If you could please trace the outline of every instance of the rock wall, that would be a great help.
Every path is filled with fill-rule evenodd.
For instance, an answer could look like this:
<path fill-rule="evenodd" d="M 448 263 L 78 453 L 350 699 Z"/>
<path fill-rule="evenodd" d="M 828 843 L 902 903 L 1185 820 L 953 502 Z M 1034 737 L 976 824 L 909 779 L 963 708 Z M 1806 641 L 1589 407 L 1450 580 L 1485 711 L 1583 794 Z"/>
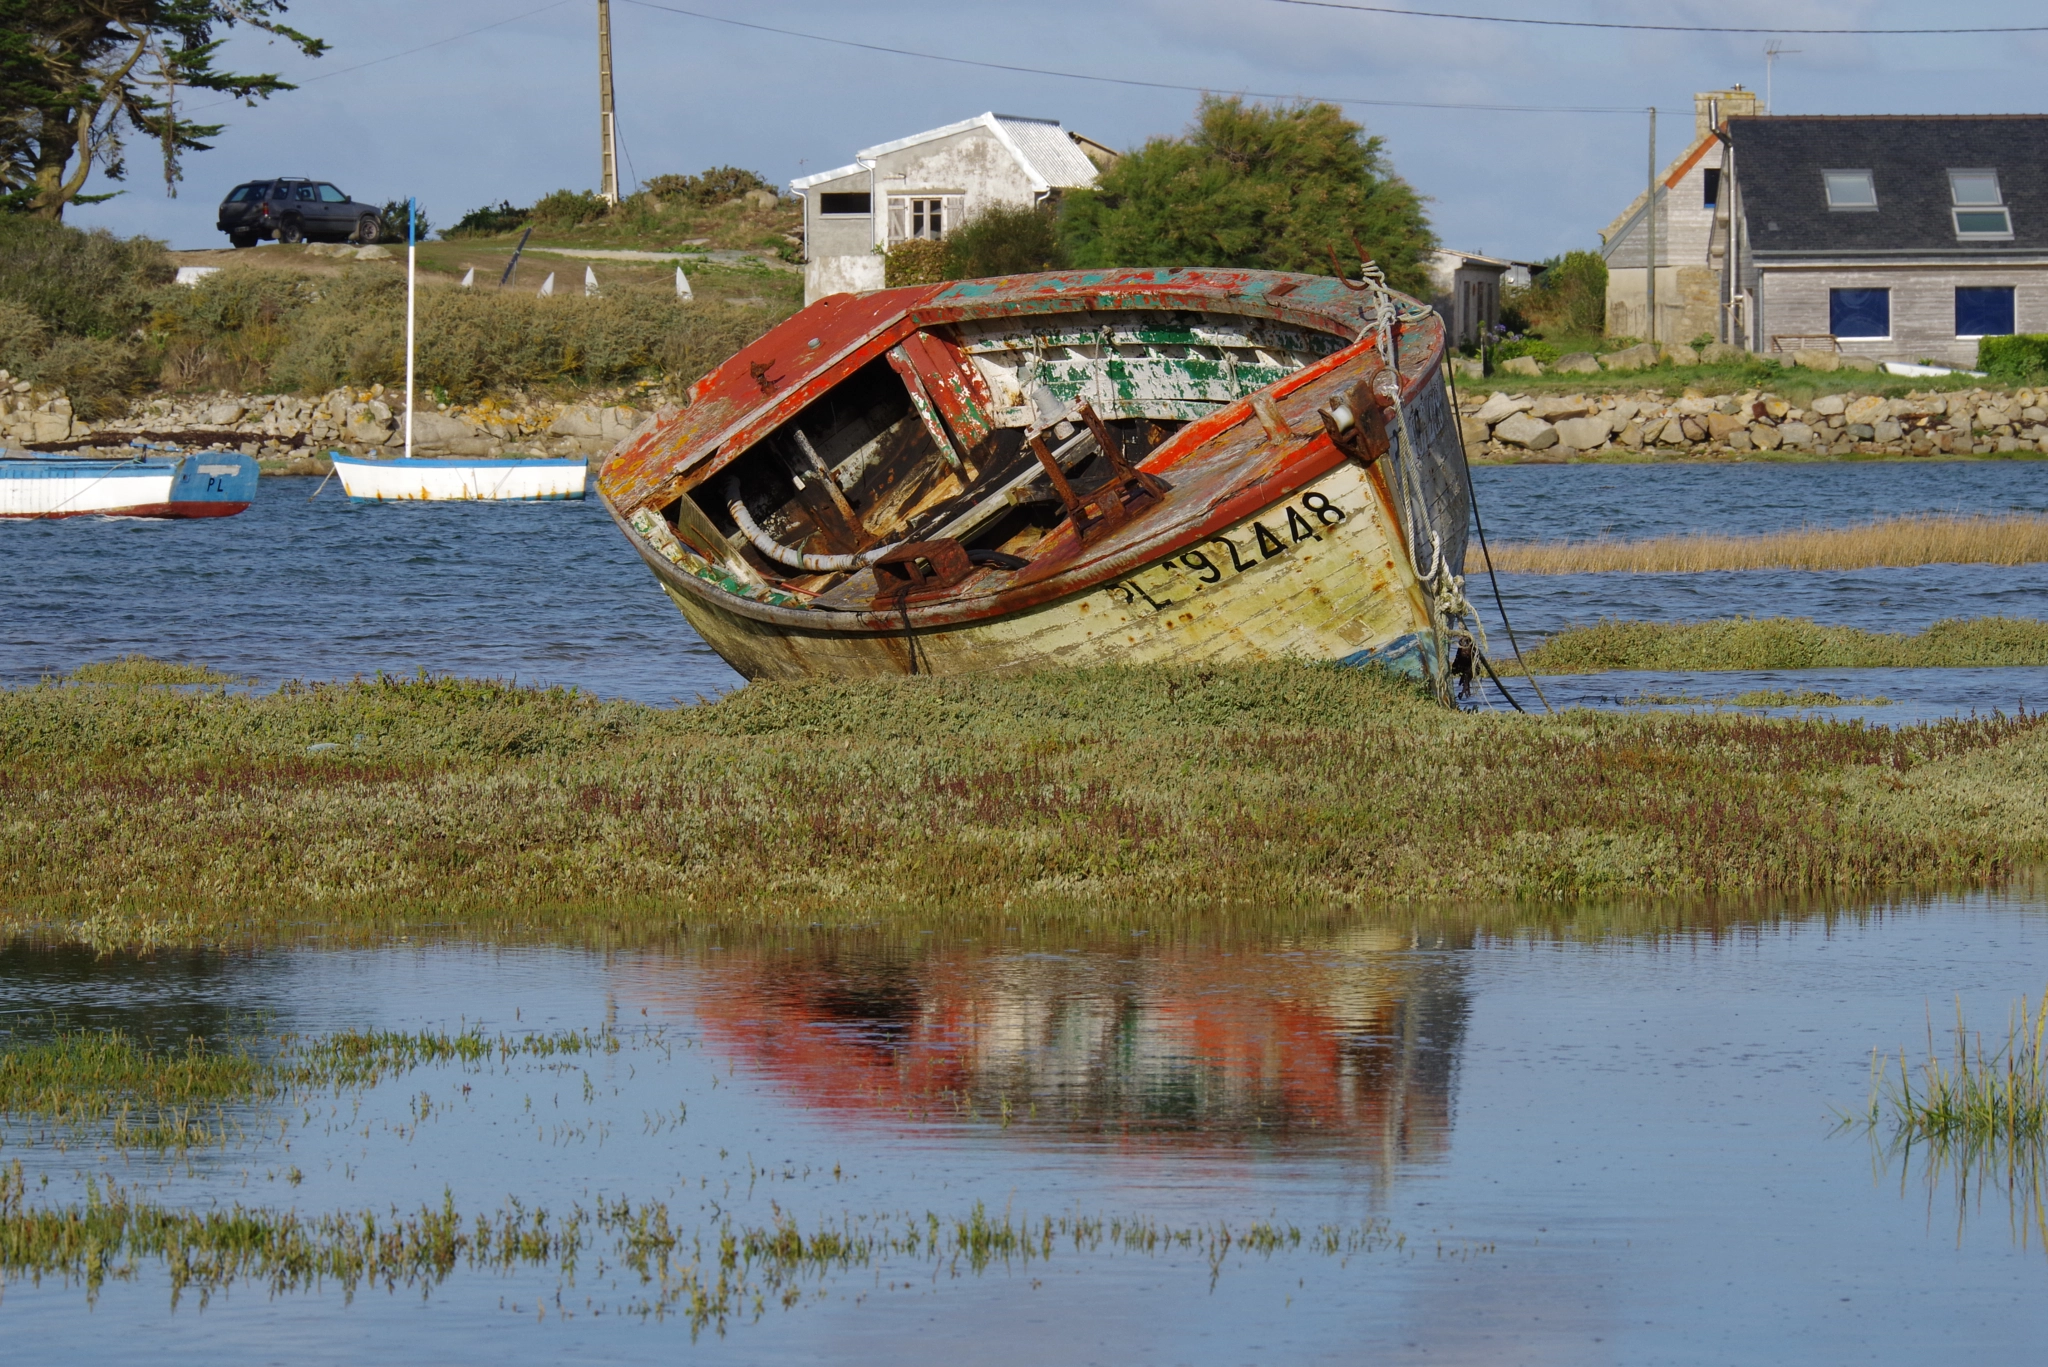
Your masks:
<path fill-rule="evenodd" d="M 78 450 L 127 447 L 134 439 L 235 449 L 256 457 L 268 472 L 297 473 L 311 460 L 324 467 L 327 451 L 393 455 L 404 449 L 403 398 L 379 385 L 366 390 L 343 388 L 322 396 L 234 395 L 154 397 L 137 402 L 125 416 L 90 423 L 80 420 L 62 392 L 43 391 L 0 370 L 0 438 L 9 447 L 52 450 Z M 472 405 L 443 405 L 425 399 L 414 412 L 413 448 L 416 454 L 441 457 L 519 454 L 590 457 L 608 452 L 668 400 L 644 384 L 567 403 L 525 399 L 486 399 Z"/>
<path fill-rule="evenodd" d="M 1694 395 L 1673 401 L 1656 394 L 1590 394 L 1532 398 L 1499 391 L 1461 399 L 1461 420 L 1468 449 L 1476 459 L 1562 461 L 1580 454 L 1664 453 L 1731 457 L 1760 452 L 1793 452 L 1817 456 L 1859 454 L 1925 457 L 2048 451 L 2048 392 L 2023 389 L 2014 394 L 1982 390 L 1910 394 L 1902 399 L 1851 393 L 1822 395 L 1801 408 L 1766 390 L 1714 397 Z"/>

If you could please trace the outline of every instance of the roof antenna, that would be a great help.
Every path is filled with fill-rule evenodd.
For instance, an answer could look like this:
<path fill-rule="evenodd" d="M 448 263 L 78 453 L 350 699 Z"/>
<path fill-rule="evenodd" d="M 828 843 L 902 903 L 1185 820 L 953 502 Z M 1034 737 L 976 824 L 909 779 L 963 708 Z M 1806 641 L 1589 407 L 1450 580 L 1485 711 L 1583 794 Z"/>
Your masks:
<path fill-rule="evenodd" d="M 1778 41 L 1774 39 L 1765 46 L 1764 53 L 1766 60 L 1766 98 L 1764 102 L 1764 112 L 1769 115 L 1775 111 L 1772 99 L 1774 62 L 1777 58 L 1784 55 L 1799 55 L 1803 50 L 1786 48 Z"/>

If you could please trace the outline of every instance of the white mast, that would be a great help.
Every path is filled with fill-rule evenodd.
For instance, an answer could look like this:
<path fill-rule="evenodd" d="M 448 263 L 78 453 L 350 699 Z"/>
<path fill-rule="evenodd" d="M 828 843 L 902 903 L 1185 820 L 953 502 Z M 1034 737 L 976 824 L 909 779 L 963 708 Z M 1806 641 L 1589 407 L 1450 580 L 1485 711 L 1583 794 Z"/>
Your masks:
<path fill-rule="evenodd" d="M 413 428 L 415 361 L 416 243 L 416 199 L 409 197 L 407 205 L 408 232 L 407 237 L 406 348 L 405 456 L 409 460 L 413 450 Z"/>
<path fill-rule="evenodd" d="M 601 126 L 601 180 L 600 197 L 614 207 L 620 202 L 612 66 L 611 30 L 609 19 L 609 0 L 597 0 L 599 36 L 599 59 Z"/>

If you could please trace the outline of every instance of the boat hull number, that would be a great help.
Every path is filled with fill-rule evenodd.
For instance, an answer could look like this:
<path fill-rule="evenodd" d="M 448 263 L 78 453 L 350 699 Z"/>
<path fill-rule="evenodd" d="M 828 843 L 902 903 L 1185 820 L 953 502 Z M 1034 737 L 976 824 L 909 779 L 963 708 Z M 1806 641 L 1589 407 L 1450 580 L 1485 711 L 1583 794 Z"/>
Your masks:
<path fill-rule="evenodd" d="M 1277 527 L 1262 519 L 1251 522 L 1248 536 L 1240 529 L 1233 529 L 1235 535 L 1213 535 L 1197 545 L 1152 566 L 1152 570 L 1178 571 L 1171 579 L 1188 584 L 1195 592 L 1250 570 L 1262 562 L 1286 554 L 1299 542 L 1322 539 L 1323 531 L 1347 521 L 1348 514 L 1319 491 L 1310 490 L 1295 503 L 1284 504 L 1277 514 L 1266 515 Z M 1148 588 L 1135 576 L 1108 585 L 1105 591 L 1124 608 L 1134 608 L 1141 602 L 1153 610 L 1162 610 L 1184 600 L 1188 595 L 1171 596 L 1173 588 L 1156 584 Z"/>

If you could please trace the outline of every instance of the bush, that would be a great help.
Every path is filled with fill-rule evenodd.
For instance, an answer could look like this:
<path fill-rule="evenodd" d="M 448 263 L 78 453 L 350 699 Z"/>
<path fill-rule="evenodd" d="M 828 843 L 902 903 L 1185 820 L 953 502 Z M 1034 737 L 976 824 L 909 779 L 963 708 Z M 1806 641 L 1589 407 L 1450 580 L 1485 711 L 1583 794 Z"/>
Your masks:
<path fill-rule="evenodd" d="M 703 303 L 681 306 L 666 289 L 615 289 L 598 298 L 570 295 L 542 299 L 523 293 L 433 288 L 419 294 L 418 382 L 464 400 L 495 390 L 565 384 L 592 386 L 663 374 L 681 384 L 692 382 L 765 330 L 776 316 L 760 309 Z M 188 387 L 325 391 L 340 384 L 398 383 L 404 374 L 402 278 L 362 268 L 322 282 L 288 273 L 245 269 L 220 272 L 192 288 L 164 292 L 156 324 L 166 380 Z"/>
<path fill-rule="evenodd" d="M 1503 292 L 1503 317 L 1511 311 L 1529 327 L 1575 336 L 1599 336 L 1605 329 L 1608 270 L 1605 260 L 1596 252 L 1576 251 L 1550 258 L 1528 287 Z"/>
<path fill-rule="evenodd" d="M 1559 359 L 1562 354 L 1557 346 L 1536 337 L 1517 337 L 1502 342 L 1490 349 L 1491 360 L 1496 364 L 1521 356 L 1529 356 L 1547 365 Z"/>
<path fill-rule="evenodd" d="M 570 229 L 604 217 L 610 207 L 602 197 L 593 192 L 561 189 L 538 200 L 529 212 L 536 226 L 560 229 Z"/>
<path fill-rule="evenodd" d="M 2048 370 L 2048 335 L 2021 335 L 1986 337 L 1979 339 L 1977 368 L 1986 372 L 1991 378 L 2010 383 L 2024 381 Z"/>
<path fill-rule="evenodd" d="M 1237 98 L 1203 97 L 1194 124 L 1183 137 L 1155 139 L 1103 171 L 1095 188 L 1071 192 L 1062 212 L 1061 232 L 1076 266 L 1226 266 L 1326 273 L 1334 250 L 1342 267 L 1354 260 L 1352 240 L 1377 261 L 1395 288 L 1414 294 L 1428 293 L 1424 257 L 1436 245 L 1419 195 L 1388 166 L 1383 142 L 1328 103 L 1266 108 Z"/>
<path fill-rule="evenodd" d="M 379 212 L 380 224 L 377 243 L 403 245 L 407 240 L 407 203 L 402 200 L 387 201 Z M 416 241 L 426 241 L 433 235 L 433 228 L 424 209 L 415 207 L 413 231 Z"/>
<path fill-rule="evenodd" d="M 725 203 L 756 189 L 776 189 L 765 178 L 750 170 L 728 166 L 710 168 L 698 175 L 662 174 L 644 182 L 643 189 L 663 199 L 676 199 L 702 207 Z"/>
<path fill-rule="evenodd" d="M 57 222 L 22 214 L 0 214 L 0 298 L 14 301 L 32 311 L 52 334 L 104 337 L 127 336 L 149 318 L 151 292 L 174 279 L 175 271 L 162 243 L 147 238 L 118 239 L 104 230 L 82 231 Z"/>
<path fill-rule="evenodd" d="M 904 240 L 888 250 L 885 256 L 885 287 L 891 288 L 939 283 L 954 278 L 948 272 L 948 251 L 943 241 L 913 238 Z"/>
<path fill-rule="evenodd" d="M 464 215 L 452 229 L 443 230 L 442 237 L 446 240 L 468 237 L 491 236 L 513 232 L 522 227 L 531 217 L 531 209 L 514 207 L 508 199 L 495 206 L 485 206 L 471 211 Z"/>
<path fill-rule="evenodd" d="M 49 330 L 33 309 L 15 300 L 0 297 L 0 366 L 16 373 L 23 373 L 45 351 L 50 339 Z"/>
<path fill-rule="evenodd" d="M 984 210 L 945 238 L 945 279 L 972 279 L 1062 269 L 1067 265 L 1067 254 L 1060 239 L 1055 206 L 994 205 Z"/>

